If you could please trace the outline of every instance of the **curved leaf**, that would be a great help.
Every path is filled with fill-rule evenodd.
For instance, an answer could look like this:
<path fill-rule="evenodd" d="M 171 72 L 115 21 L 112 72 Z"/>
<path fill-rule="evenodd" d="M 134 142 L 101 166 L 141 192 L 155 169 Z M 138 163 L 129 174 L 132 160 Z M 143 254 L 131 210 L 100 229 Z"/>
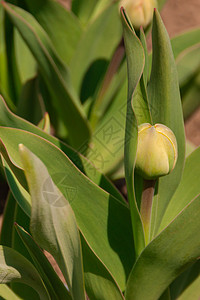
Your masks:
<path fill-rule="evenodd" d="M 172 300 L 178 299 L 179 300 L 199 300 L 199 295 L 200 295 L 199 291 L 200 277 L 200 260 L 196 262 L 184 272 L 172 283 L 170 287 L 171 295 Z"/>
<path fill-rule="evenodd" d="M 75 52 L 70 64 L 70 67 L 73 85 L 80 95 L 81 87 L 82 82 L 83 84 L 83 79 L 86 73 L 93 63 L 99 59 L 106 61 L 110 59 L 114 51 L 119 43 L 121 39 L 122 33 L 119 14 L 118 7 L 118 3 L 111 3 L 106 10 L 95 19 L 92 24 L 88 27 L 86 31 L 82 37 Z M 99 70 L 97 67 L 94 72 L 98 72 Z M 94 75 L 92 73 L 91 80 Z M 89 84 L 86 82 L 86 86 Z"/>
<path fill-rule="evenodd" d="M 68 300 L 72 299 L 67 289 L 62 282 L 51 265 L 46 257 L 42 251 L 29 234 L 20 226 L 16 224 L 16 229 L 20 237 L 27 248 L 29 252 L 37 267 L 38 272 L 40 273 L 42 278 L 51 297 L 51 299 L 64 299 Z"/>
<path fill-rule="evenodd" d="M 127 284 L 126 297 L 127 300 L 139 300 L 143 299 L 148 300 L 154 300 L 159 298 L 172 281 L 196 260 L 200 254 L 200 240 L 198 239 L 199 233 L 200 220 L 199 216 L 200 212 L 200 195 L 188 204 L 188 205 L 155 239 L 144 249 L 134 266 L 131 273 Z"/>
<path fill-rule="evenodd" d="M 2 284 L 7 283 L 14 282 L 21 282 L 26 284 L 32 287 L 39 295 L 41 300 L 50 300 L 50 298 L 46 289 L 38 273 L 33 265 L 25 258 L 20 254 L 14 250 L 5 246 L 0 246 L 0 280 Z"/>
<path fill-rule="evenodd" d="M 13 300 L 23 300 L 15 294 L 6 284 L 0 284 L 0 299 Z"/>
<path fill-rule="evenodd" d="M 48 0 L 43 1 L 37 0 L 31 1 L 33 0 L 24 0 L 30 12 L 37 20 L 47 33 L 51 40 L 58 54 L 65 63 L 68 64 L 76 48 L 82 34 L 82 29 L 80 25 L 79 21 L 71 11 L 67 10 L 56 1 Z"/>
<path fill-rule="evenodd" d="M 45 32 L 30 14 L 19 8 L 2 2 L 5 9 L 14 25 L 16 26 L 38 63 L 47 85 L 55 101 L 54 104 L 67 128 L 70 141 L 74 147 L 78 147 L 88 140 L 90 136 L 89 126 L 81 108 L 79 101 L 70 83 L 68 70 L 56 54 Z"/>
<path fill-rule="evenodd" d="M 182 55 L 182 52 L 186 50 L 188 48 L 192 47 L 200 42 L 200 28 L 194 28 L 196 29 L 191 29 L 186 31 L 171 39 L 171 43 L 175 59 L 179 59 L 179 55 Z"/>
<path fill-rule="evenodd" d="M 122 293 L 119 287 L 113 278 L 109 271 L 102 262 L 95 254 L 86 242 L 85 238 L 81 234 L 81 240 L 83 255 L 84 276 L 85 280 L 86 292 L 90 299 L 95 300 L 107 300 L 109 294 L 109 299 L 116 300 L 123 300 L 124 298 Z"/>
<path fill-rule="evenodd" d="M 10 128 L 0 128 L 0 136 L 4 143 L 9 154 L 16 164 L 20 166 L 20 158 L 18 152 L 18 144 L 22 142 L 35 154 L 40 158 L 47 167 L 50 174 L 65 197 L 69 200 L 76 217 L 79 228 L 86 238 L 88 243 L 92 249 L 103 262 L 109 270 L 123 291 L 126 280 L 134 260 L 134 254 L 130 216 L 128 206 L 112 196 L 100 188 L 78 170 L 64 153 L 51 143 L 33 134 L 20 130 Z M 91 232 L 91 228 L 95 230 L 95 235 Z M 63 178 L 65 184 L 59 181 Z"/>
<path fill-rule="evenodd" d="M 136 156 L 137 146 L 137 121 L 133 109 L 134 109 L 134 105 L 137 106 L 137 101 L 134 102 L 134 93 L 137 86 L 142 75 L 143 70 L 145 61 L 144 52 L 143 48 L 141 43 L 135 34 L 133 29 L 126 15 L 124 10 L 122 10 L 122 21 L 124 32 L 124 37 L 126 53 L 127 57 L 128 75 L 128 93 L 127 108 L 126 121 L 125 144 L 124 160 L 125 168 L 125 175 L 127 186 L 128 197 L 130 206 L 135 247 L 137 256 L 140 253 L 144 247 L 144 236 L 142 223 L 136 201 L 134 189 L 134 168 Z"/>
<path fill-rule="evenodd" d="M 171 199 L 165 212 L 160 226 L 159 231 L 160 231 L 171 222 L 186 205 L 188 205 L 193 198 L 200 194 L 200 186 L 198 181 L 197 178 L 200 178 L 200 147 L 195 150 L 187 157 L 184 170 L 182 179 L 175 193 Z"/>
<path fill-rule="evenodd" d="M 181 103 L 178 80 L 177 72 L 172 50 L 167 32 L 161 19 L 159 14 L 156 9 L 154 15 L 152 36 L 153 42 L 153 55 L 152 70 L 150 80 L 148 87 L 148 94 L 153 124 L 160 123 L 169 127 L 174 133 L 176 137 L 178 146 L 178 159 L 175 168 L 171 174 L 159 179 L 158 195 L 154 200 L 152 213 L 156 215 L 156 219 L 152 227 L 154 227 L 154 235 L 155 235 L 169 201 L 180 182 L 184 165 L 185 153 L 185 141 L 183 117 Z"/>
<path fill-rule="evenodd" d="M 21 157 L 31 196 L 32 201 L 31 220 L 30 228 L 34 238 L 38 244 L 53 255 L 62 271 L 68 285 L 69 289 L 72 294 L 74 299 L 80 300 L 85 299 L 82 266 L 82 261 L 80 241 L 78 230 L 73 212 L 68 202 L 56 187 L 53 182 L 44 164 L 31 152 L 21 144 L 19 148 Z"/>
<path fill-rule="evenodd" d="M 85 174 L 95 183 L 110 193 L 115 197 L 124 203 L 126 203 L 122 196 L 110 181 L 102 174 L 91 164 L 89 160 L 79 153 L 78 153 L 70 147 L 65 144 L 56 138 L 46 133 L 42 130 L 30 123 L 14 114 L 9 110 L 5 104 L 4 100 L 0 96 L 0 125 L 2 126 L 21 129 L 28 131 L 44 138 L 62 150 L 79 169 Z"/>

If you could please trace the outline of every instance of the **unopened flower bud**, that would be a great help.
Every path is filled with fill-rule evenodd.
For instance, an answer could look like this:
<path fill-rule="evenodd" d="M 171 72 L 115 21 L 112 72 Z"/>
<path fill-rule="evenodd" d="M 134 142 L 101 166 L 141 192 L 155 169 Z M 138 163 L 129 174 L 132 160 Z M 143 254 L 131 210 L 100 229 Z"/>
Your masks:
<path fill-rule="evenodd" d="M 157 7 L 157 1 L 155 0 L 123 0 L 120 2 L 120 6 L 123 6 L 127 12 L 128 15 L 135 29 L 139 29 L 141 25 L 144 28 L 146 28 L 148 24 L 149 25 L 152 20 L 153 16 L 153 9 Z"/>
<path fill-rule="evenodd" d="M 177 145 L 176 138 L 174 134 L 171 129 L 166 126 L 162 124 L 156 124 L 152 126 L 148 123 L 144 123 L 139 126 L 138 131 L 138 142 L 136 162 L 136 170 L 144 179 L 151 180 L 155 179 L 161 176 L 167 175 L 174 169 L 177 159 Z"/>

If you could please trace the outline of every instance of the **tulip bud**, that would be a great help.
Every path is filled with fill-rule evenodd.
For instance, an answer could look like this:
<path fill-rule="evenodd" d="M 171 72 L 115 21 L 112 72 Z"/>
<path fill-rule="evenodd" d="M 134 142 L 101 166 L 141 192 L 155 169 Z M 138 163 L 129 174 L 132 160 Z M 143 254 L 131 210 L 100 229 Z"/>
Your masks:
<path fill-rule="evenodd" d="M 120 2 L 120 6 L 123 6 L 127 12 L 128 15 L 135 29 L 139 29 L 141 25 L 144 28 L 146 28 L 148 24 L 149 25 L 152 20 L 153 16 L 153 9 L 157 7 L 157 1 L 155 0 L 123 0 Z"/>
<path fill-rule="evenodd" d="M 138 128 L 138 142 L 136 162 L 136 170 L 144 179 L 151 180 L 155 179 L 161 176 L 167 175 L 174 169 L 177 159 L 177 145 L 176 138 L 173 132 L 166 126 L 162 124 L 156 124 L 152 126 L 148 123 L 143 123 Z"/>

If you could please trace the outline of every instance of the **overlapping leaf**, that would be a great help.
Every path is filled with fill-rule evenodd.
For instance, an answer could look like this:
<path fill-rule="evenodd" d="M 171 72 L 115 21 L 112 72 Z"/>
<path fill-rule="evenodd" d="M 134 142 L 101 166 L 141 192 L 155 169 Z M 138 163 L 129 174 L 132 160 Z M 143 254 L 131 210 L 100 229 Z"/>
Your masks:
<path fill-rule="evenodd" d="M 158 196 L 154 198 L 153 213 L 156 219 L 154 224 L 152 224 L 156 233 L 167 205 L 180 182 L 184 165 L 185 153 L 185 142 L 183 118 L 177 72 L 172 50 L 167 32 L 161 19 L 158 12 L 155 10 L 153 25 L 153 57 L 151 77 L 148 87 L 148 93 L 151 112 L 153 123 L 160 123 L 169 127 L 174 133 L 176 137 L 178 146 L 178 159 L 175 168 L 171 174 L 159 179 L 159 183 Z"/>
<path fill-rule="evenodd" d="M 37 0 L 34 1 L 30 0 L 25 0 L 25 2 L 29 11 L 37 20 L 47 33 L 51 40 L 58 54 L 63 61 L 67 64 L 69 64 L 70 60 L 73 55 L 82 34 L 82 29 L 79 21 L 72 12 L 67 10 L 63 7 L 56 1 L 50 0 L 43 1 Z"/>
<path fill-rule="evenodd" d="M 20 8 L 10 5 L 4 3 L 3 5 L 13 23 L 17 28 L 33 54 L 38 63 L 47 85 L 55 101 L 54 104 L 62 119 L 67 128 L 71 142 L 74 147 L 78 147 L 84 142 L 88 140 L 90 136 L 89 126 L 82 110 L 80 106 L 79 101 L 70 83 L 69 74 L 67 69 L 55 52 L 45 32 L 32 16 Z"/>
<path fill-rule="evenodd" d="M 52 254 L 57 261 L 67 282 L 70 291 L 75 299 L 84 299 L 84 293 L 82 267 L 80 243 L 80 239 L 73 212 L 68 202 L 57 189 L 50 177 L 46 168 L 38 158 L 23 146 L 20 146 L 20 152 L 32 200 L 31 220 L 31 224 L 30 226 L 33 236 L 40 246 Z"/>
<path fill-rule="evenodd" d="M 122 20 L 124 31 L 124 36 L 128 67 L 128 94 L 127 107 L 126 122 L 125 145 L 125 175 L 127 186 L 128 194 L 128 198 L 130 203 L 130 207 L 131 211 L 135 246 L 137 254 L 138 256 L 144 247 L 144 238 L 142 222 L 140 216 L 136 201 L 134 189 L 134 168 L 136 156 L 137 144 L 137 122 L 136 117 L 133 110 L 135 105 L 136 107 L 140 104 L 139 100 L 143 101 L 143 98 L 137 97 L 138 103 L 134 100 L 134 93 L 141 77 L 144 67 L 144 51 L 142 45 L 139 40 L 135 34 L 133 29 L 124 11 L 122 9 Z"/>
<path fill-rule="evenodd" d="M 132 236 L 132 232 L 130 222 L 130 213 L 127 205 L 123 203 L 97 186 L 78 170 L 63 152 L 61 151 L 51 143 L 35 135 L 22 130 L 4 128 L 0 128 L 0 136 L 3 141 L 10 156 L 17 166 L 20 166 L 21 164 L 18 152 L 18 145 L 21 141 L 35 154 L 40 158 L 47 167 L 50 174 L 60 190 L 69 201 L 73 209 L 80 229 L 92 249 L 107 267 L 123 291 L 125 287 L 126 279 L 129 273 L 134 260 L 134 254 Z M 93 228 L 96 233 L 94 236 L 90 229 Z M 61 180 L 64 180 L 63 185 Z"/>
<path fill-rule="evenodd" d="M 42 130 L 32 124 L 21 118 L 15 115 L 6 107 L 5 103 L 0 96 L 0 125 L 7 127 L 16 128 L 28 131 L 44 138 L 59 148 L 66 154 L 75 165 L 95 183 L 110 193 L 115 197 L 121 201 L 125 203 L 125 201 L 121 195 L 105 176 L 100 173 L 85 157 L 75 151 L 70 147 L 60 141 L 54 137 L 46 133 Z"/>
<path fill-rule="evenodd" d="M 40 276 L 33 265 L 26 259 L 20 254 L 14 250 L 5 246 L 0 246 L 0 262 L 1 260 L 0 269 L 0 276 L 1 282 L 2 284 L 7 283 L 14 282 L 21 282 L 31 286 L 38 293 L 40 297 L 40 299 L 46 300 L 50 300 L 49 294 L 48 293 L 46 289 Z"/>
<path fill-rule="evenodd" d="M 197 260 L 200 254 L 200 240 L 198 239 L 200 222 L 199 216 L 200 210 L 200 196 L 198 196 L 187 205 L 183 211 L 170 223 L 168 227 L 164 230 L 144 249 L 134 266 L 130 275 L 127 286 L 126 295 L 126 300 L 141 300 L 139 299 L 153 300 L 158 299 L 173 280 L 179 275 L 196 260 Z M 142 286 L 146 288 L 141 288 Z"/>

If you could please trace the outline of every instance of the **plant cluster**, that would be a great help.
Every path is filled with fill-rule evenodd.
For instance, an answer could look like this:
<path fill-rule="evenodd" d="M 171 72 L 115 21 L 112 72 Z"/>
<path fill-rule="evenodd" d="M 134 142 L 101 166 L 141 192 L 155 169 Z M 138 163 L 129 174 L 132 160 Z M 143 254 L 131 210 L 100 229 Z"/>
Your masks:
<path fill-rule="evenodd" d="M 192 30 L 170 40 L 159 13 L 164 1 L 156 1 L 157 10 L 152 11 L 155 1 L 142 1 L 144 6 L 138 22 L 134 25 L 135 13 L 123 8 L 119 11 L 119 1 L 101 0 L 97 1 L 73 0 L 71 11 L 66 10 L 54 0 L 1 1 L 0 91 L 2 95 L 0 99 L 0 144 L 2 181 L 6 180 L 9 187 L 0 239 L 0 298 L 8 300 L 22 299 L 65 300 L 85 300 L 87 296 L 92 300 L 198 300 L 200 281 L 199 271 L 200 243 L 199 235 L 200 221 L 200 186 L 197 180 L 200 176 L 200 147 L 185 155 L 184 119 L 197 107 L 199 91 L 195 84 L 199 76 L 199 66 L 192 61 L 198 56 L 200 29 Z M 128 202 L 109 179 L 126 178 Z M 152 16 L 152 55 L 147 52 L 146 35 L 151 29 L 150 23 Z M 47 251 L 56 262 L 62 276 L 58 276 L 45 254 Z M 137 24 L 145 18 L 144 29 Z"/>

